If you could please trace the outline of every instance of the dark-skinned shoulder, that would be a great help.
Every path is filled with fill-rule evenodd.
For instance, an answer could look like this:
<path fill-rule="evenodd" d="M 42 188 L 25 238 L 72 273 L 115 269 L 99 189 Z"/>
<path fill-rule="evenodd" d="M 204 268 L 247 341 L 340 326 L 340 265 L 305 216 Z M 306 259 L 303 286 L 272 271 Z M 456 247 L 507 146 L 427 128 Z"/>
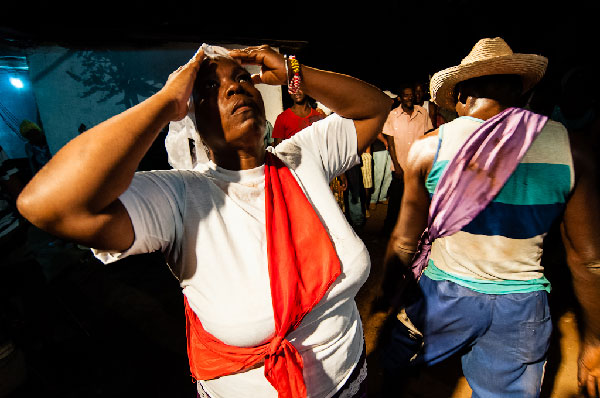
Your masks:
<path fill-rule="evenodd" d="M 407 167 L 412 173 L 416 173 L 425 178 L 429 173 L 433 165 L 433 163 L 438 146 L 438 129 L 437 129 L 419 138 L 412 144 L 407 157 Z"/>

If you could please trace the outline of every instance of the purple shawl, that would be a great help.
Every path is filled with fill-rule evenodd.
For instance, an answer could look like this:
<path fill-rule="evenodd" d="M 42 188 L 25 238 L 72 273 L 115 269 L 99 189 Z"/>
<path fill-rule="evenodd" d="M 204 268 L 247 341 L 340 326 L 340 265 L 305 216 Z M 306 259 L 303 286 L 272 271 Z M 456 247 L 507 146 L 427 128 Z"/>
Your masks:
<path fill-rule="evenodd" d="M 427 266 L 432 243 L 435 239 L 450 235 L 460 230 L 478 215 L 499 192 L 524 156 L 530 146 L 546 123 L 548 118 L 521 108 L 508 108 L 485 122 L 468 138 L 463 146 L 449 163 L 438 183 L 429 208 L 428 225 L 420 239 L 418 249 L 411 267 L 413 275 L 417 281 Z"/>

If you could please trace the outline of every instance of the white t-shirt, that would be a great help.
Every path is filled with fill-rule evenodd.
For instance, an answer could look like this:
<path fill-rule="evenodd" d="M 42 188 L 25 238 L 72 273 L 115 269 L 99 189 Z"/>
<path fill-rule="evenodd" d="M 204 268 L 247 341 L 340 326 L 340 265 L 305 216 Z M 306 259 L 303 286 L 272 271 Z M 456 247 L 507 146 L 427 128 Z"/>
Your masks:
<path fill-rule="evenodd" d="M 189 170 L 137 172 L 130 187 L 120 198 L 131 218 L 136 238 L 131 248 L 121 254 L 96 252 L 97 257 L 105 262 L 115 261 L 128 255 L 162 250 L 173 273 L 178 279 L 185 295 L 206 330 L 225 343 L 237 346 L 256 346 L 270 339 L 275 333 L 267 260 L 265 220 L 264 166 L 242 171 L 225 170 L 210 162 Z M 304 367 L 303 374 L 309 397 L 328 398 L 342 387 L 356 365 L 363 348 L 363 329 L 354 298 L 369 274 L 370 260 L 366 247 L 347 222 L 329 188 L 329 181 L 358 163 L 356 132 L 353 121 L 334 114 L 312 125 L 270 150 L 288 166 L 319 216 L 331 238 L 341 262 L 342 273 L 330 288 L 325 296 L 287 337 L 303 357 Z M 277 393 L 264 376 L 263 366 L 243 372 L 200 382 L 213 398 L 276 397 Z"/>

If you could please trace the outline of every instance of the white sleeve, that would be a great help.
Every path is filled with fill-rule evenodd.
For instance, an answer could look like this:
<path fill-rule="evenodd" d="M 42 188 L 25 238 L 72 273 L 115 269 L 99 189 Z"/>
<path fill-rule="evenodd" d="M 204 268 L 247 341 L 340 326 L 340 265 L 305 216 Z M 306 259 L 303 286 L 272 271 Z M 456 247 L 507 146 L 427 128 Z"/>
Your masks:
<path fill-rule="evenodd" d="M 321 161 L 323 169 L 329 181 L 361 162 L 358 153 L 356 129 L 353 120 L 344 118 L 336 114 L 331 115 L 314 123 L 296 134 L 289 139 L 284 141 L 279 146 L 285 153 L 287 145 L 296 145 L 305 150 L 311 152 L 315 157 Z"/>
<path fill-rule="evenodd" d="M 167 258 L 176 258 L 179 253 L 180 242 L 183 231 L 183 220 L 185 197 L 185 185 L 179 171 L 171 170 L 169 171 L 162 171 L 140 172 L 136 173 L 129 187 L 119 198 L 129 214 L 133 227 L 135 236 L 132 246 L 124 252 L 117 253 L 92 249 L 95 256 L 104 263 L 110 263 L 121 259 L 130 255 L 160 251 L 166 254 Z"/>

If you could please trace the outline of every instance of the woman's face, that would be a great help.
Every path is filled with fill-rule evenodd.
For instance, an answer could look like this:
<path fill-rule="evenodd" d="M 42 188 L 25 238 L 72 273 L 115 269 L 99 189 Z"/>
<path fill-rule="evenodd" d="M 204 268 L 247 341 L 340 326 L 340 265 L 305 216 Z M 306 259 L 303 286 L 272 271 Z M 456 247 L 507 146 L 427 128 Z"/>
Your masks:
<path fill-rule="evenodd" d="M 201 137 L 212 151 L 232 151 L 240 149 L 254 149 L 263 144 L 263 136 L 266 122 L 264 104 L 261 94 L 255 87 L 251 80 L 251 76 L 241 65 L 230 59 L 220 57 L 203 62 L 198 73 L 194 88 L 194 96 L 197 125 Z"/>
<path fill-rule="evenodd" d="M 305 95 L 301 90 L 298 90 L 297 93 L 293 94 L 290 94 L 291 97 L 294 103 L 299 104 L 304 104 L 306 96 Z"/>

